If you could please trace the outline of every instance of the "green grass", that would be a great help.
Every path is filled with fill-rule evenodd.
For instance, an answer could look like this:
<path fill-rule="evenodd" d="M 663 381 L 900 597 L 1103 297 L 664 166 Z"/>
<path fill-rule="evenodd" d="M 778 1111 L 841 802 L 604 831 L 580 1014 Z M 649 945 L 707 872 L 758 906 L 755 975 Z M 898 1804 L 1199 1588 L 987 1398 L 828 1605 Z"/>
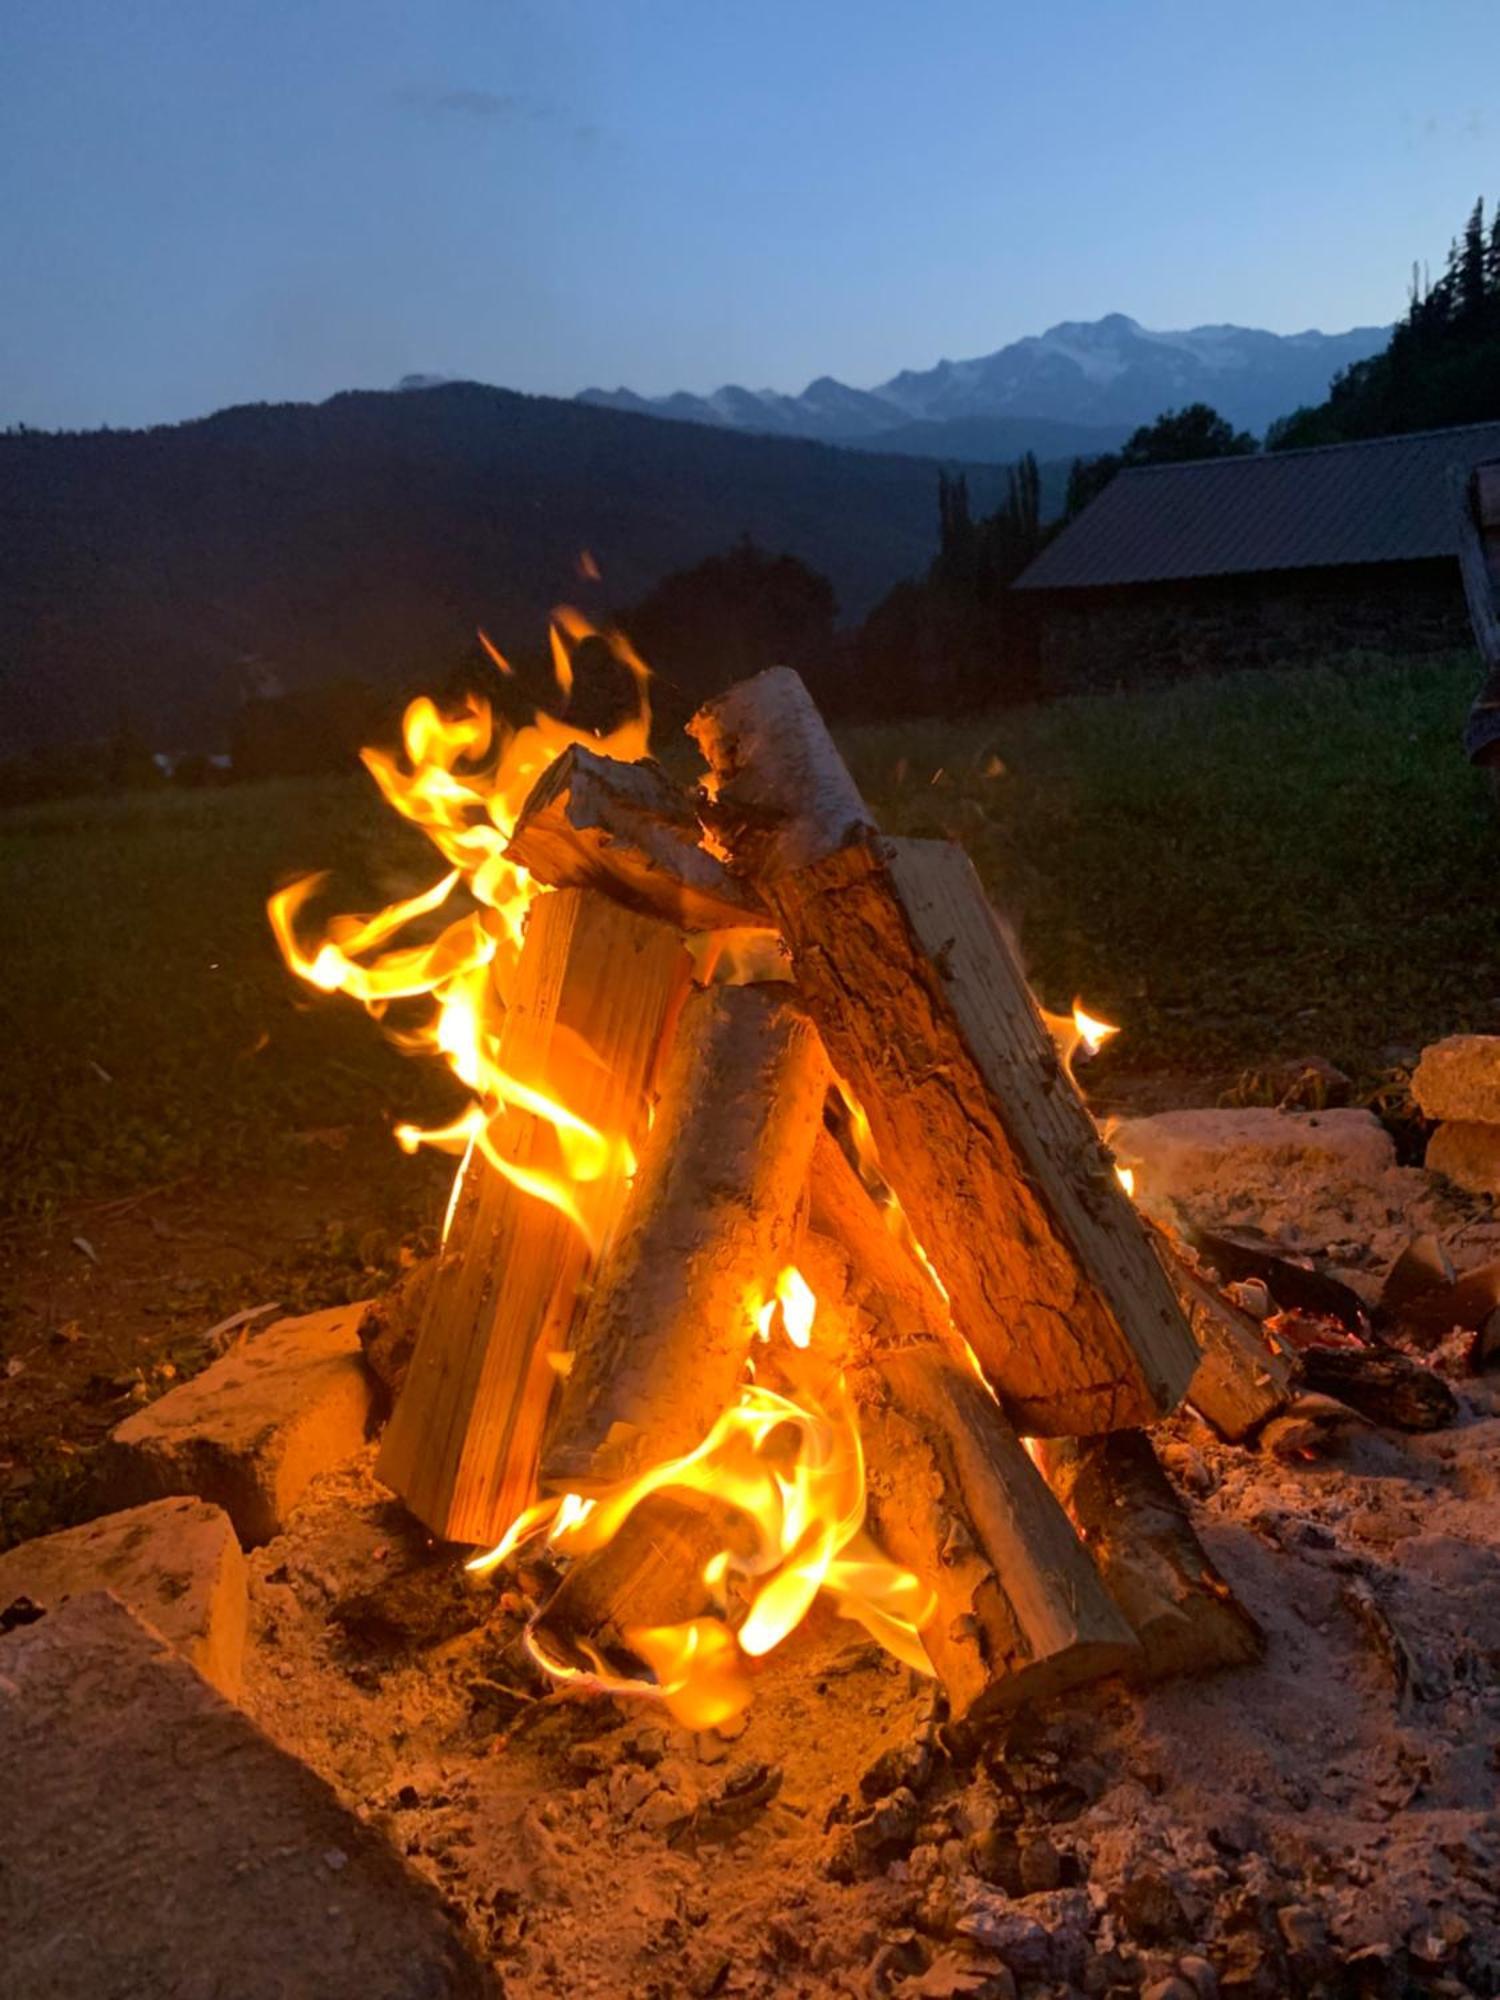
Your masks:
<path fill-rule="evenodd" d="M 1127 1028 L 1130 1063 L 1208 1073 L 1315 1050 L 1368 1079 L 1423 1039 L 1456 1029 L 1500 1027 L 1500 825 L 1457 743 L 1477 667 L 1463 658 L 1417 665 L 1365 660 L 1308 672 L 1245 675 L 1138 695 L 1087 698 L 960 723 L 852 729 L 844 741 L 867 794 L 891 830 L 956 832 L 1021 930 L 1034 984 L 1054 1006 L 1078 994 Z M 340 780 L 60 804 L 0 818 L 0 915 L 7 947 L 0 971 L 0 1201 L 13 1215 L 195 1175 L 215 1178 L 290 1164 L 308 1128 L 371 1127 L 451 1102 L 431 1066 L 399 1057 L 352 1004 L 303 994 L 281 969 L 264 924 L 265 894 L 294 871 L 332 865 L 335 906 L 369 908 L 432 877 L 430 849 L 395 822 L 359 774 Z"/>

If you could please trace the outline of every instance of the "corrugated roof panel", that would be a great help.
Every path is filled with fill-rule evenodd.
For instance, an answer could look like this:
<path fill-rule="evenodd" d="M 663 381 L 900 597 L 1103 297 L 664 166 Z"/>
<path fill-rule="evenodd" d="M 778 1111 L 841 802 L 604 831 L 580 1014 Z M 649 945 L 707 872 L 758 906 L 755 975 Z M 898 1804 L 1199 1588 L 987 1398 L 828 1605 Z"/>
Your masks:
<path fill-rule="evenodd" d="M 1344 445 L 1122 471 L 1021 575 L 1015 589 L 1088 588 L 1267 571 L 1406 561 L 1453 555 L 1456 551 L 1448 468 L 1500 456 L 1500 422 L 1420 433 Z"/>

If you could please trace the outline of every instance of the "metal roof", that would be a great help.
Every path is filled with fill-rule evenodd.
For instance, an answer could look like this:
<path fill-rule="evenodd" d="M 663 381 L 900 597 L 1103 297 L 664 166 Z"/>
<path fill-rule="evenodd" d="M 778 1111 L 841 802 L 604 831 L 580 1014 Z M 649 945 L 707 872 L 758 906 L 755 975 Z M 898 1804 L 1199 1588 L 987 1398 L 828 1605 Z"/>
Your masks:
<path fill-rule="evenodd" d="M 1455 555 L 1457 544 L 1448 468 L 1500 456 L 1500 423 L 1486 423 L 1315 448 L 1122 470 L 1015 581 L 1016 590 L 1077 589 L 1280 570 L 1406 561 Z"/>

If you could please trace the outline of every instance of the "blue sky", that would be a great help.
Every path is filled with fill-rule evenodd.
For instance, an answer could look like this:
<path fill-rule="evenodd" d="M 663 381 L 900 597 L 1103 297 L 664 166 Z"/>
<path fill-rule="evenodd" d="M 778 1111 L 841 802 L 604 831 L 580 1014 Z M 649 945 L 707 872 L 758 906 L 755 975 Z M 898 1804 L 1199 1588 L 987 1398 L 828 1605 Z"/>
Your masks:
<path fill-rule="evenodd" d="M 1410 259 L 1439 261 L 1476 193 L 1500 194 L 1500 115 L 1491 85 L 1500 39 L 1495 0 L 1041 0 L 1036 3 L 600 0 L 4 0 L 0 8 L 0 272 L 0 421 L 66 426 L 171 420 L 242 400 L 314 398 L 428 369 L 554 394 L 594 385 L 707 390 L 728 379 L 796 391 L 819 372 L 868 385 L 902 368 L 986 351 L 1059 320 L 1122 310 L 1155 327 L 1230 320 L 1287 330 L 1382 322 L 1400 311 Z"/>

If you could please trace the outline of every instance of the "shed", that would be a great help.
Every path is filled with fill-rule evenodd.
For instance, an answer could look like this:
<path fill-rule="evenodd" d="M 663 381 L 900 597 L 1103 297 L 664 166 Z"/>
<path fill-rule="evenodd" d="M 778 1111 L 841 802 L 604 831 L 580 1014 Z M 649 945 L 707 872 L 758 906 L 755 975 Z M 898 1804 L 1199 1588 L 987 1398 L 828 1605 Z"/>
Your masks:
<path fill-rule="evenodd" d="M 1450 472 L 1500 455 L 1500 423 L 1486 423 L 1309 449 L 1129 469 L 1118 474 L 1017 579 L 1013 589 L 1032 614 L 1040 675 L 1050 689 L 1108 686 L 1233 667 L 1300 664 L 1358 649 L 1409 655 L 1462 649 L 1472 644 L 1457 561 L 1457 518 Z"/>

